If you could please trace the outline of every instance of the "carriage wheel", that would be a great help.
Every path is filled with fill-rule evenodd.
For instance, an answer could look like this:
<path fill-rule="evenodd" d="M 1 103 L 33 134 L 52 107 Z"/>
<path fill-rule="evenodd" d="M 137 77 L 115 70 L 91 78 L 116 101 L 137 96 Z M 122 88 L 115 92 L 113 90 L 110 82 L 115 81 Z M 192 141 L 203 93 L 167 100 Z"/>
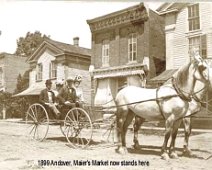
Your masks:
<path fill-rule="evenodd" d="M 90 117 L 86 111 L 84 109 L 80 108 L 71 108 L 73 109 L 69 110 L 66 116 L 64 121 L 64 125 L 63 129 L 65 134 L 66 134 L 67 142 L 68 140 L 69 144 L 75 148 L 84 148 L 88 146 L 92 138 L 93 130 L 92 122 L 91 121 Z"/>
<path fill-rule="evenodd" d="M 105 141 L 115 143 L 115 135 L 116 131 L 115 133 L 116 127 L 116 120 L 115 119 L 111 119 L 113 120 L 109 120 L 111 121 L 108 128 L 106 128 L 106 129 L 102 135 L 101 137 L 103 141 Z"/>
<path fill-rule="evenodd" d="M 27 128 L 27 133 L 31 139 L 32 138 L 35 139 L 39 141 L 43 141 L 45 138 L 48 132 L 49 126 L 49 118 L 46 109 L 40 104 L 37 103 L 30 106 L 27 111 L 26 118 L 26 123 L 28 127 Z"/>

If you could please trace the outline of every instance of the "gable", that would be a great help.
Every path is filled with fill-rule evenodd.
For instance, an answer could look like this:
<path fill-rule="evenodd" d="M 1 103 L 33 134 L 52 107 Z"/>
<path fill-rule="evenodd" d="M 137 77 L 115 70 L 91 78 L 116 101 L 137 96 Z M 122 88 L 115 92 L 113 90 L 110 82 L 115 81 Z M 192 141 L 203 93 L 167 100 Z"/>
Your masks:
<path fill-rule="evenodd" d="M 45 41 L 39 46 L 39 48 L 31 55 L 33 56 L 29 57 L 28 62 L 36 61 L 46 52 L 47 52 L 53 56 L 53 55 L 57 55 L 63 53 L 63 51 L 56 47 L 52 45 Z"/>
<path fill-rule="evenodd" d="M 47 50 L 38 58 L 37 63 L 41 63 L 46 64 L 44 63 L 49 63 L 53 60 L 55 60 L 55 58 L 52 53 L 49 52 L 51 51 Z"/>
<path fill-rule="evenodd" d="M 166 14 L 172 12 L 177 12 L 181 10 L 189 4 L 190 3 L 165 3 L 161 5 L 156 11 L 161 15 Z"/>

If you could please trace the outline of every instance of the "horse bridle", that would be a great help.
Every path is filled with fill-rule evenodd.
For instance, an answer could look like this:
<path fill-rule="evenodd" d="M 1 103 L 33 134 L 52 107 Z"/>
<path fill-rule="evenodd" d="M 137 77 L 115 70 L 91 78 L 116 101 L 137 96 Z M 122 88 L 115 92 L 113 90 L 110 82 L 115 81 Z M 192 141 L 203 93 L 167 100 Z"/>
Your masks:
<path fill-rule="evenodd" d="M 201 89 L 197 91 L 190 94 L 190 93 L 185 91 L 182 89 L 178 87 L 177 80 L 177 79 L 173 77 L 171 78 L 172 80 L 172 84 L 177 93 L 178 93 L 179 97 L 183 99 L 183 100 L 190 101 L 192 100 L 192 98 L 196 101 L 201 103 L 203 104 L 208 102 L 204 102 L 200 100 L 197 96 L 197 94 L 204 90 L 207 86 L 208 89 L 209 84 L 209 80 L 205 79 L 206 83 L 206 85 Z M 184 95 L 184 93 L 189 95 L 188 96 L 188 97 Z M 203 74 L 202 76 L 204 77 Z M 195 81 L 197 81 L 196 79 Z"/>

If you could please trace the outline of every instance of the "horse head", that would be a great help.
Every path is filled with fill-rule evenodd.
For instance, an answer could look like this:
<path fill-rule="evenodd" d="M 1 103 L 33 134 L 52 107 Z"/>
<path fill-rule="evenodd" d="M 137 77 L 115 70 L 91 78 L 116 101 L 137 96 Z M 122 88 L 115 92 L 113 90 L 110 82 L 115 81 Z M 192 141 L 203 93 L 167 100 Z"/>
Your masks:
<path fill-rule="evenodd" d="M 207 85 L 211 86 L 209 87 L 212 88 L 212 69 L 207 61 L 202 59 L 203 58 L 198 54 L 194 56 L 194 59 L 196 63 L 196 70 L 194 74 L 195 79 L 200 81 L 206 85 Z"/>
<path fill-rule="evenodd" d="M 187 64 L 181 67 L 175 75 L 173 75 L 173 85 L 178 93 L 183 99 L 190 100 L 193 93 L 195 93 L 194 90 L 196 83 L 197 80 L 201 82 L 206 86 L 210 85 L 212 88 L 212 69 L 206 61 L 202 59 L 198 52 L 194 52 L 196 53 L 193 53 L 193 59 Z"/>

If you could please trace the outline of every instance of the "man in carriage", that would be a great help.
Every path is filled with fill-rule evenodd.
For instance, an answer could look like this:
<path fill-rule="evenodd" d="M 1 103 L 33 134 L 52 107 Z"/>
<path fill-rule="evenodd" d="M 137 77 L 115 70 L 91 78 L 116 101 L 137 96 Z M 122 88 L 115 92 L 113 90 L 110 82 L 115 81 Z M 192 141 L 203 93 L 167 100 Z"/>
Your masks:
<path fill-rule="evenodd" d="M 71 77 L 69 77 L 66 81 L 65 86 L 61 88 L 58 95 L 59 103 L 65 107 L 67 108 L 80 107 L 81 107 L 82 97 L 82 91 L 79 91 L 78 85 L 79 85 L 81 81 L 81 77 L 77 76 L 75 78 Z M 77 87 L 74 86 L 76 85 Z"/>
<path fill-rule="evenodd" d="M 59 118 L 61 114 L 59 110 L 57 108 L 56 98 L 55 94 L 52 90 L 51 87 L 52 89 L 52 84 L 51 80 L 46 80 L 45 85 L 46 83 L 46 88 L 44 89 L 40 92 L 39 101 L 43 106 L 49 110 L 50 110 L 54 113 L 56 118 L 58 119 Z"/>

